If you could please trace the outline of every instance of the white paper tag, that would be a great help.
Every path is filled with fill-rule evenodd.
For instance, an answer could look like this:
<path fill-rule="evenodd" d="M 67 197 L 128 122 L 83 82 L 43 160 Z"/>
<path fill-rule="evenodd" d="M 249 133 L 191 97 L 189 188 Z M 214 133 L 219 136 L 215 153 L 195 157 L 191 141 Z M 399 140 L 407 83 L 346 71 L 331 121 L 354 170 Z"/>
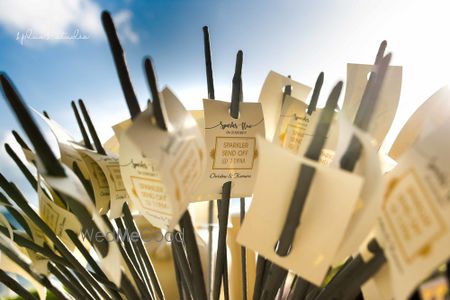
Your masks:
<path fill-rule="evenodd" d="M 83 154 L 89 156 L 97 165 L 102 170 L 94 169 L 92 171 L 98 182 L 98 187 L 105 187 L 104 179 L 106 178 L 110 198 L 109 207 L 109 218 L 114 219 L 120 217 L 122 214 L 122 205 L 129 199 L 121 176 L 118 156 L 113 154 L 103 155 L 98 154 L 92 151 L 82 149 Z M 103 193 L 102 189 L 99 193 Z M 104 178 L 102 175 L 103 172 Z"/>
<path fill-rule="evenodd" d="M 276 132 L 276 129 L 282 108 L 283 92 L 283 88 L 287 85 L 291 85 L 291 96 L 303 102 L 306 100 L 311 89 L 311 88 L 273 71 L 270 71 L 265 80 L 260 93 L 259 100 L 262 106 L 265 122 L 265 135 L 267 140 L 272 141 Z"/>
<path fill-rule="evenodd" d="M 422 104 L 413 114 L 404 125 L 393 144 L 389 152 L 389 155 L 396 160 L 400 158 L 406 151 L 423 137 L 430 133 L 445 123 L 450 117 L 450 92 L 449 87 L 445 86 L 437 91 Z"/>
<path fill-rule="evenodd" d="M 38 188 L 37 192 L 39 200 L 39 214 L 42 219 L 51 229 L 56 235 L 62 239 L 69 249 L 73 251 L 75 247 L 68 235 L 67 236 L 66 230 L 71 230 L 78 235 L 81 231 L 81 225 L 75 215 L 69 211 L 59 206 L 43 192 L 41 184 L 45 184 L 40 175 L 38 175 Z"/>
<path fill-rule="evenodd" d="M 104 237 L 108 237 L 111 233 L 104 221 L 98 213 L 95 206 L 76 175 L 69 168 L 65 167 L 64 168 L 67 177 L 54 177 L 41 173 L 44 178 L 51 188 L 61 193 L 71 197 L 85 207 L 90 214 L 93 220 Z M 96 249 L 100 262 L 100 266 L 110 280 L 118 286 L 121 284 L 121 268 L 118 267 L 118 263 L 122 260 L 118 246 L 115 241 L 108 243 L 108 253 L 104 256 Z M 79 220 L 81 224 L 85 220 Z"/>
<path fill-rule="evenodd" d="M 258 153 L 256 141 L 256 136 L 264 136 L 264 121 L 260 103 L 240 103 L 239 113 L 239 119 L 233 119 L 229 114 L 229 109 L 230 103 L 221 101 L 204 99 L 205 123 L 205 136 L 207 151 L 208 154 L 206 172 L 196 193 L 199 200 L 210 200 L 220 198 L 223 184 L 232 180 L 231 197 L 246 197 L 252 194 L 258 160 Z"/>
<path fill-rule="evenodd" d="M 134 143 L 132 143 L 127 135 L 122 135 L 120 142 L 120 166 L 123 181 L 129 196 L 133 204 L 142 215 L 154 226 L 159 228 L 168 229 L 172 220 L 172 205 L 166 193 L 165 188 L 160 176 L 159 172 L 152 162 L 146 157 L 142 155 L 142 153 Z"/>
<path fill-rule="evenodd" d="M 310 121 L 309 115 L 306 114 L 307 104 L 286 94 L 284 99 L 275 135 L 273 142 L 294 153 L 298 153 L 300 145 L 301 144 L 305 133 Z"/>
<path fill-rule="evenodd" d="M 76 142 L 64 128 L 55 121 L 47 118 L 40 113 L 34 109 L 32 109 L 49 127 L 57 140 L 60 151 L 61 157 L 61 162 L 67 166 L 71 169 L 73 169 L 73 164 L 77 163 L 78 167 L 85 178 L 89 178 L 88 172 L 84 162 L 80 155 L 76 149 L 83 148 L 81 145 Z"/>
<path fill-rule="evenodd" d="M 388 66 L 379 96 L 377 104 L 373 113 L 368 132 L 377 142 L 380 147 L 383 141 L 393 122 L 399 101 L 401 88 L 402 74 L 402 66 Z M 373 65 L 355 64 L 347 64 L 347 75 L 346 92 L 342 110 L 344 114 L 349 120 L 353 121 L 357 113 L 370 73 L 373 69 Z"/>
<path fill-rule="evenodd" d="M 384 248 L 388 263 L 393 292 L 395 299 L 406 299 L 423 279 L 428 276 L 440 265 L 447 261 L 450 257 L 450 159 L 448 155 L 450 151 L 450 144 L 446 138 L 450 130 L 450 122 L 447 123 L 427 136 L 401 157 L 396 168 L 386 175 L 386 190 L 382 213 L 379 224 L 379 238 Z M 383 276 L 379 272 L 375 277 Z"/>
<path fill-rule="evenodd" d="M 168 197 L 172 211 L 171 219 L 169 227 L 171 229 L 177 224 L 179 219 L 186 210 L 188 205 L 195 197 L 195 192 L 199 185 L 206 167 L 206 151 L 202 134 L 197 126 L 196 122 L 190 113 L 186 111 L 183 105 L 169 89 L 165 88 L 160 95 L 161 101 L 164 101 L 168 117 L 167 123 L 168 130 L 163 130 L 151 123 L 154 119 L 152 109 L 150 108 L 143 112 L 134 120 L 133 124 L 125 133 L 141 150 L 144 155 L 150 159 L 159 172 L 165 188 L 165 192 Z"/>
<path fill-rule="evenodd" d="M 304 159 L 292 154 L 276 145 L 269 143 L 262 138 L 258 138 L 259 147 L 261 156 L 255 188 L 253 201 L 237 238 L 238 242 L 279 265 L 294 272 L 300 276 L 317 285 L 321 284 L 334 257 L 345 232 L 362 186 L 363 181 L 359 176 L 343 171 L 331 168 L 309 160 Z M 279 238 L 288 212 L 297 180 L 301 164 L 307 164 L 317 169 L 301 217 L 301 223 L 295 234 L 290 254 L 285 257 L 278 256 L 274 251 L 275 244 Z M 329 228 L 334 230 L 324 230 L 324 226 Z"/>

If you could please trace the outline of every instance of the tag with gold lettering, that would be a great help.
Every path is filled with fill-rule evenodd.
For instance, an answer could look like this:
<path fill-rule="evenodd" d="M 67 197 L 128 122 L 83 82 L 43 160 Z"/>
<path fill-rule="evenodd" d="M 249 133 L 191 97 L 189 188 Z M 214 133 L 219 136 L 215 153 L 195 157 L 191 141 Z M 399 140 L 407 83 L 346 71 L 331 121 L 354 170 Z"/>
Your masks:
<path fill-rule="evenodd" d="M 273 71 L 270 71 L 265 80 L 259 96 L 259 101 L 262 107 L 265 123 L 265 135 L 267 140 L 271 141 L 276 138 L 276 132 L 279 119 L 282 112 L 283 100 L 284 97 L 283 90 L 287 84 L 291 86 L 291 97 L 300 101 L 305 102 L 311 89 L 311 88 Z"/>
<path fill-rule="evenodd" d="M 344 171 L 332 168 L 294 155 L 276 145 L 270 143 L 259 137 L 258 142 L 261 159 L 258 168 L 258 174 L 255 186 L 253 200 L 237 238 L 238 242 L 277 264 L 296 273 L 300 276 L 317 285 L 321 284 L 333 259 L 343 237 L 362 187 L 363 180 L 357 175 Z M 291 203 L 301 164 L 313 166 L 316 170 L 302 214 L 300 224 L 296 231 L 289 256 L 281 257 L 275 253 L 275 245 L 279 238 Z M 333 228 L 333 230 L 323 230 L 326 228 Z"/>
<path fill-rule="evenodd" d="M 383 207 L 382 215 L 379 221 L 379 237 L 388 260 L 389 274 L 394 295 L 396 299 L 404 299 L 408 297 L 422 280 L 426 278 L 439 266 L 447 261 L 450 257 L 450 159 L 448 155 L 450 151 L 450 145 L 445 138 L 450 131 L 450 121 L 445 124 L 424 138 L 400 158 L 397 166 L 386 177 L 386 189 Z M 374 277 L 383 276 L 378 274 Z"/>
<path fill-rule="evenodd" d="M 102 236 L 101 238 L 107 238 L 111 233 L 106 223 L 98 213 L 95 206 L 78 178 L 71 170 L 66 167 L 63 167 L 67 177 L 55 177 L 42 173 L 42 175 L 50 187 L 56 191 L 69 197 L 76 201 L 85 208 L 94 222 Z M 120 286 L 122 270 L 119 266 L 123 259 L 120 253 L 116 239 L 111 242 L 107 242 L 106 245 L 107 245 L 106 249 L 101 250 L 94 246 L 94 248 L 100 261 L 100 266 L 111 281 L 118 286 Z M 78 221 L 82 224 L 87 220 L 78 219 Z M 89 234 L 87 231 L 85 234 Z"/>
<path fill-rule="evenodd" d="M 309 115 L 306 114 L 307 104 L 288 95 L 285 95 L 277 127 L 276 133 L 273 141 L 293 153 L 298 153 L 300 145 L 301 144 L 307 127 L 309 123 Z"/>
<path fill-rule="evenodd" d="M 142 154 L 142 152 L 130 139 L 127 135 L 122 135 L 120 141 L 120 166 L 123 182 L 130 198 L 135 208 L 155 227 L 167 229 L 171 223 L 172 217 L 172 205 L 167 196 L 166 191 L 158 170 L 150 160 Z"/>
<path fill-rule="evenodd" d="M 229 114 L 229 109 L 230 103 L 221 101 L 204 99 L 205 125 L 205 135 L 207 151 L 208 154 L 206 172 L 197 191 L 198 200 L 210 200 L 220 198 L 223 184 L 228 181 L 232 181 L 231 197 L 244 197 L 252 195 L 255 178 L 255 172 L 258 161 L 258 153 L 256 139 L 257 135 L 264 136 L 264 122 L 261 105 L 260 103 L 240 103 L 239 114 L 239 119 L 233 119 Z"/>
<path fill-rule="evenodd" d="M 38 191 L 37 191 L 39 199 L 39 215 L 44 221 L 52 230 L 57 236 L 59 236 L 68 247 L 69 249 L 74 250 L 75 246 L 67 234 L 65 230 L 71 230 L 77 234 L 81 233 L 81 225 L 75 215 L 69 211 L 57 205 L 53 200 L 48 198 L 47 194 L 42 190 L 41 184 L 45 184 L 41 177 L 38 175 Z"/>
<path fill-rule="evenodd" d="M 90 171 L 94 177 L 98 189 L 97 194 L 101 194 L 102 204 L 96 206 L 100 208 L 99 212 L 102 214 L 106 213 L 105 208 L 107 203 L 105 202 L 107 198 L 106 188 L 109 188 L 109 218 L 114 219 L 122 215 L 122 207 L 128 198 L 122 179 L 120 172 L 119 157 L 113 154 L 103 155 L 97 154 L 97 153 L 86 149 L 82 149 L 83 157 L 90 157 L 86 162 L 91 162 L 90 167 L 92 167 Z"/>
<path fill-rule="evenodd" d="M 191 201 L 195 198 L 196 192 L 206 168 L 206 153 L 204 140 L 195 120 L 173 93 L 167 87 L 159 95 L 167 111 L 167 130 L 162 130 L 152 122 L 154 118 L 151 106 L 139 115 L 125 133 L 130 139 L 152 163 L 159 172 L 170 204 L 166 207 L 171 210 L 170 216 L 169 229 L 173 229 Z"/>

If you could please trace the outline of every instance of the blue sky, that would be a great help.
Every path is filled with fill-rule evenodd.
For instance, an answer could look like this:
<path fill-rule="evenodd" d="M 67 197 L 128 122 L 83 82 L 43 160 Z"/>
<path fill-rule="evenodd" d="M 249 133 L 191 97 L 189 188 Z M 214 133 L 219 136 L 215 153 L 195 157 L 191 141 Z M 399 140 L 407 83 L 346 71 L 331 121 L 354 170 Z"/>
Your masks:
<path fill-rule="evenodd" d="M 244 100 L 257 100 L 262 82 L 271 69 L 284 74 L 290 74 L 298 81 L 312 86 L 319 71 L 325 71 L 324 95 L 338 79 L 345 79 L 346 62 L 371 63 L 381 40 L 388 39 L 388 50 L 393 52 L 393 64 L 404 66 L 404 78 L 399 112 L 395 121 L 391 140 L 414 109 L 436 90 L 450 81 L 450 48 L 448 40 L 450 24 L 447 14 L 450 9 L 448 1 L 408 1 L 404 0 L 350 1 L 322 0 L 317 1 L 265 0 L 194 1 L 80 0 L 1 0 L 0 5 L 0 70 L 6 71 L 18 87 L 28 104 L 39 110 L 47 110 L 52 117 L 79 137 L 70 107 L 70 100 L 82 98 L 86 101 L 104 142 L 113 134 L 109 126 L 127 117 L 128 111 L 125 104 L 108 45 L 100 23 L 100 14 L 103 9 L 111 10 L 126 54 L 132 80 L 143 108 L 150 94 L 144 80 L 142 63 L 144 55 L 150 55 L 154 58 L 160 86 L 169 85 L 188 108 L 201 108 L 201 98 L 206 97 L 206 83 L 203 58 L 202 25 L 210 27 L 217 98 L 227 100 L 230 96 L 235 54 L 241 48 L 244 52 L 243 82 Z M 29 31 L 56 34 L 64 32 L 71 33 L 77 29 L 90 38 L 86 40 L 63 41 L 58 39 L 16 41 L 17 35 Z M 0 102 L 0 142 L 11 141 L 10 129 L 19 127 L 3 98 Z M 15 181 L 21 178 L 7 158 L 2 146 L 0 152 L 0 170 Z"/>

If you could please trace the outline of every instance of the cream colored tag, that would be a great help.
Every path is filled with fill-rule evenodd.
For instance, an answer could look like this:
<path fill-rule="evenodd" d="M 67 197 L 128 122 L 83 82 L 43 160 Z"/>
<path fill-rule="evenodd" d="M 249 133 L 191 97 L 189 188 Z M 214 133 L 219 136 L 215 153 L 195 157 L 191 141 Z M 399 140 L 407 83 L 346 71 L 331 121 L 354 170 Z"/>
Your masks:
<path fill-rule="evenodd" d="M 293 153 L 298 153 L 299 148 L 304 136 L 306 129 L 309 124 L 309 115 L 306 114 L 307 104 L 286 94 L 283 102 L 281 112 L 273 142 L 280 145 Z"/>
<path fill-rule="evenodd" d="M 389 66 L 386 72 L 383 84 L 379 96 L 379 100 L 373 113 L 368 132 L 377 142 L 380 147 L 384 139 L 392 124 L 398 106 L 401 88 L 402 74 L 402 66 Z M 368 81 L 369 75 L 373 68 L 373 65 L 355 64 L 347 64 L 347 77 L 346 92 L 342 110 L 344 114 L 349 120 L 353 121 L 357 113 L 364 90 Z"/>
<path fill-rule="evenodd" d="M 40 176 L 38 174 L 38 191 L 37 191 L 39 199 L 39 214 L 42 219 L 52 230 L 58 237 L 60 237 L 70 250 L 74 250 L 75 246 L 67 234 L 65 230 L 71 230 L 78 235 L 81 231 L 81 225 L 75 215 L 69 211 L 59 206 L 44 193 L 42 189 L 41 184 L 45 184 Z"/>
<path fill-rule="evenodd" d="M 390 150 L 389 155 L 396 160 L 411 147 L 414 143 L 419 141 L 421 136 L 424 136 L 445 123 L 450 117 L 450 89 L 446 86 L 436 92 L 420 106 L 408 120 L 401 130 L 392 146 Z"/>
<path fill-rule="evenodd" d="M 84 161 L 88 172 L 90 181 L 93 189 L 96 207 L 98 212 L 103 215 L 109 212 L 111 196 L 110 191 L 110 186 L 107 178 L 103 170 L 97 162 L 89 155 L 85 152 L 93 153 L 89 150 L 83 149 L 77 149 L 80 155 Z"/>
<path fill-rule="evenodd" d="M 172 218 L 172 205 L 168 198 L 158 170 L 148 158 L 142 155 L 142 153 L 127 135 L 122 135 L 120 142 L 120 166 L 123 181 L 129 196 L 132 202 L 139 212 L 154 226 L 165 229 L 169 228 Z"/>
<path fill-rule="evenodd" d="M 85 207 L 90 214 L 93 220 L 105 238 L 112 234 L 102 218 L 98 213 L 93 203 L 76 175 L 71 170 L 64 166 L 64 168 L 67 177 L 54 177 L 41 173 L 44 178 L 51 188 L 61 193 L 71 197 Z M 121 278 L 121 273 L 120 262 L 122 258 L 116 241 L 108 243 L 108 253 L 104 256 L 96 249 L 95 249 L 100 260 L 100 266 L 110 280 L 118 286 L 120 286 Z M 85 220 L 79 220 L 81 224 Z"/>
<path fill-rule="evenodd" d="M 37 111 L 33 109 L 36 114 L 48 125 L 55 137 L 57 141 L 61 156 L 61 162 L 63 163 L 71 169 L 73 169 L 73 164 L 77 163 L 78 167 L 80 168 L 81 172 L 85 178 L 89 178 L 89 176 L 86 165 L 77 150 L 84 147 L 77 143 L 67 132 L 63 127 L 53 120 L 47 118 Z"/>
<path fill-rule="evenodd" d="M 237 238 L 238 242 L 279 265 L 294 272 L 300 276 L 317 285 L 321 284 L 334 257 L 345 232 L 362 186 L 363 181 L 359 176 L 343 171 L 331 168 L 289 153 L 278 146 L 268 143 L 262 138 L 258 138 L 259 147 L 261 156 L 255 188 L 253 201 Z M 281 234 L 288 212 L 301 164 L 310 165 L 316 169 L 315 174 L 301 218 L 301 222 L 294 237 L 290 254 L 285 257 L 278 256 L 274 251 L 274 247 Z M 323 230 L 330 227 L 333 230 Z"/>
<path fill-rule="evenodd" d="M 83 154 L 87 155 L 96 163 L 103 173 L 104 177 L 102 176 L 100 170 L 95 168 L 91 170 L 97 178 L 98 187 L 105 187 L 105 176 L 109 189 L 110 200 L 109 205 L 109 218 L 114 219 L 120 217 L 122 214 L 122 207 L 128 198 L 125 187 L 122 180 L 119 163 L 119 157 L 113 154 L 101 155 L 89 150 L 82 149 Z M 105 191 L 99 191 L 100 193 Z M 103 208 L 105 206 L 99 206 Z"/>
<path fill-rule="evenodd" d="M 264 116 L 265 124 L 265 135 L 267 140 L 272 141 L 274 137 L 282 108 L 283 88 L 287 85 L 291 85 L 291 96 L 301 101 L 305 102 L 311 89 L 311 88 L 273 71 L 270 71 L 266 78 L 261 90 L 259 101 L 261 104 Z"/>
<path fill-rule="evenodd" d="M 206 152 L 203 138 L 195 120 L 189 112 L 185 110 L 184 106 L 168 88 L 165 88 L 160 95 L 162 101 L 164 101 L 168 117 L 167 130 L 160 129 L 156 124 L 151 124 L 154 120 L 152 109 L 150 108 L 140 114 L 134 121 L 126 133 L 130 138 L 152 162 L 159 171 L 172 209 L 169 227 L 172 230 L 177 223 L 179 219 L 185 211 L 190 201 L 194 199 L 196 190 L 205 171 L 206 165 Z"/>
<path fill-rule="evenodd" d="M 205 123 L 205 137 L 208 156 L 207 161 L 207 170 L 197 191 L 198 200 L 210 200 L 220 198 L 223 184 L 228 181 L 232 181 L 231 197 L 244 197 L 252 195 L 255 178 L 255 172 L 258 161 L 258 154 L 256 142 L 256 136 L 260 135 L 264 137 L 264 121 L 260 103 L 241 103 L 239 110 L 239 119 L 233 119 L 229 114 L 229 109 L 230 103 L 221 101 L 204 99 Z"/>
<path fill-rule="evenodd" d="M 423 139 L 405 154 L 401 158 L 396 168 L 389 173 L 386 178 L 386 190 L 382 215 L 380 219 L 379 233 L 389 264 L 389 274 L 395 299 L 405 299 L 410 295 L 420 282 L 426 278 L 440 265 L 446 262 L 450 257 L 450 159 L 448 155 L 450 151 L 450 144 L 446 138 L 450 130 L 450 121 Z M 378 273 L 375 277 L 382 276 Z"/>

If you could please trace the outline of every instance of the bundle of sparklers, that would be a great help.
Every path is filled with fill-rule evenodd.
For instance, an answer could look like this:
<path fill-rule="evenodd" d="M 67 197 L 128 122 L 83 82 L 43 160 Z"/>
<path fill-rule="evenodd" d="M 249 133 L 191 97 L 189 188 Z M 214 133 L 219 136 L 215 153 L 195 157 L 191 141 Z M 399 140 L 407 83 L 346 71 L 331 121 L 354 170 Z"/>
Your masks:
<path fill-rule="evenodd" d="M 151 58 L 144 58 L 144 69 L 152 100 L 141 111 L 125 62 L 125 57 L 110 14 L 103 11 L 102 20 L 131 118 L 113 126 L 115 135 L 102 144 L 83 100 L 71 104 L 83 141 L 77 141 L 46 112 L 42 114 L 29 108 L 6 72 L 0 75 L 2 92 L 28 139 L 12 131 L 22 154 L 6 143 L 4 148 L 38 195 L 37 209 L 7 174 L 0 174 L 0 202 L 4 209 L 0 215 L 0 281 L 23 299 L 45 298 L 48 293 L 59 299 L 402 299 L 412 298 L 445 299 L 448 292 L 450 245 L 450 143 L 446 138 L 450 131 L 450 93 L 445 87 L 430 97 L 405 124 L 387 156 L 379 150 L 395 116 L 400 94 L 402 68 L 390 65 L 391 54 L 385 55 L 386 42 L 382 41 L 373 65 L 349 64 L 343 107 L 338 108 L 343 82 L 339 81 L 327 97 L 325 108 L 317 108 L 325 74 L 319 75 L 313 88 L 271 71 L 265 80 L 258 102 L 243 102 L 242 79 L 243 51 L 237 52 L 231 102 L 215 100 L 211 53 L 208 27 L 203 27 L 208 96 L 201 111 L 188 111 L 169 88 L 159 89 Z M 35 119 L 45 122 L 57 139 L 61 156 L 55 155 Z M 230 201 L 240 201 L 240 216 L 230 215 Z M 14 273 L 32 282 L 32 288 L 26 288 L 15 279 Z"/>

